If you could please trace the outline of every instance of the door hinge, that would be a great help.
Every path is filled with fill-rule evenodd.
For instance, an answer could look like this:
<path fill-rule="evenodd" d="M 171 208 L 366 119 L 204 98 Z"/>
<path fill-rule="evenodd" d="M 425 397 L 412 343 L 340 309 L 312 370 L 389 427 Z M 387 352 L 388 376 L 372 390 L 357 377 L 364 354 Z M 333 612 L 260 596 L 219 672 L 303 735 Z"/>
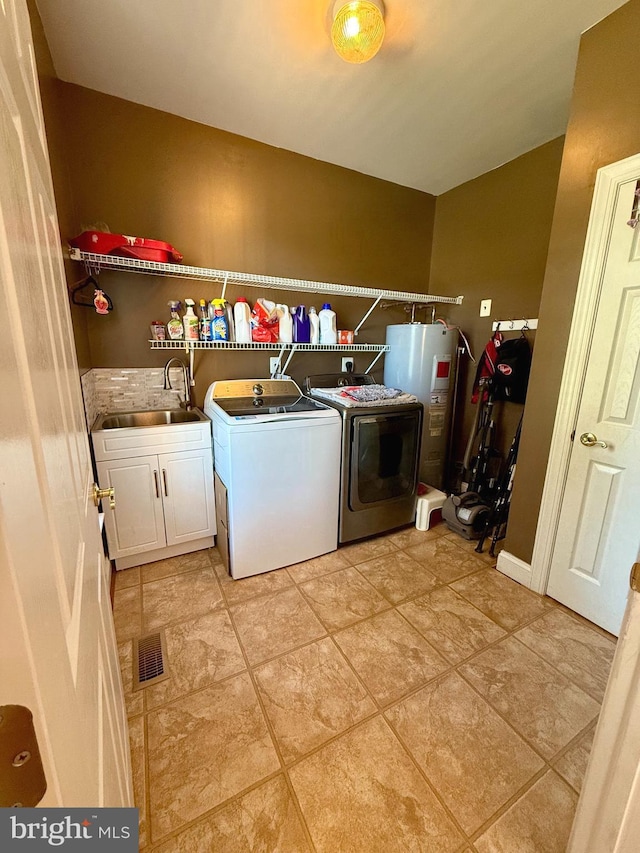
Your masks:
<path fill-rule="evenodd" d="M 47 786 L 35 732 L 32 715 L 27 707 L 16 705 L 0 705 L 0 808 L 35 807 L 44 795 Z"/>
<path fill-rule="evenodd" d="M 631 589 L 635 592 L 640 592 L 640 562 L 636 562 L 633 566 L 631 570 L 630 577 L 630 585 Z"/>

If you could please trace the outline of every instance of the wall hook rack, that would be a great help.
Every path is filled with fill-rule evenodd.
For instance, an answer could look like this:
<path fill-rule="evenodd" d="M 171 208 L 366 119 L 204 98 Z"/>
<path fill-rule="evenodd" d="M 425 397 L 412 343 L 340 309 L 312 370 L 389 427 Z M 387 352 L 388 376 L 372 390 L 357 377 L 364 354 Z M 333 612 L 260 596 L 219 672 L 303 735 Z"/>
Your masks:
<path fill-rule="evenodd" d="M 532 330 L 536 330 L 538 326 L 538 318 L 530 319 L 521 318 L 519 319 L 510 319 L 493 321 L 492 328 L 494 332 L 498 330 L 503 333 L 515 331 Z"/>

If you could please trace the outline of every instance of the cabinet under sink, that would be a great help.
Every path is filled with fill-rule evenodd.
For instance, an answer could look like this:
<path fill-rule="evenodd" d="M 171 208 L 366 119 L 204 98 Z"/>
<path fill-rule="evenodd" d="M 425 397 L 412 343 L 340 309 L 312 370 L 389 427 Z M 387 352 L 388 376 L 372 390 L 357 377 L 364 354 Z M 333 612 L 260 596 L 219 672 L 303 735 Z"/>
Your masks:
<path fill-rule="evenodd" d="M 214 546 L 216 527 L 210 421 L 198 410 L 183 413 L 196 416 L 196 420 L 164 421 L 153 426 L 113 426 L 114 419 L 123 413 L 113 413 L 98 418 L 91 433 L 91 437 L 100 488 L 115 488 L 115 509 L 111 509 L 105 500 L 103 505 L 109 554 L 119 570 Z"/>

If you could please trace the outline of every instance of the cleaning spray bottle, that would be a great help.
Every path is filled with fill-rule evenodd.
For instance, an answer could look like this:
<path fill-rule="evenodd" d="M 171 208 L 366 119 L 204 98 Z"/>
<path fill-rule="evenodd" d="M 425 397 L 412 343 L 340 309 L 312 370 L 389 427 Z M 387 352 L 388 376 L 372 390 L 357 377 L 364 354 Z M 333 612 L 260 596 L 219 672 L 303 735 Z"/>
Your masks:
<path fill-rule="evenodd" d="M 184 338 L 184 329 L 182 321 L 180 318 L 179 313 L 181 306 L 181 302 L 177 300 L 172 300 L 168 303 L 171 313 L 171 317 L 167 324 L 167 331 L 170 340 L 180 340 Z"/>
<path fill-rule="evenodd" d="M 212 332 L 214 341 L 228 341 L 228 329 L 225 308 L 225 300 L 219 298 L 211 300 L 214 308 L 214 315 L 212 323 Z"/>
<path fill-rule="evenodd" d="M 200 298 L 199 305 L 200 314 L 199 327 L 200 340 L 205 341 L 212 341 L 212 321 L 209 315 L 206 300 Z"/>
<path fill-rule="evenodd" d="M 185 340 L 199 340 L 199 324 L 198 319 L 194 311 L 195 302 L 191 299 L 185 299 L 186 311 L 183 317 L 184 333 Z"/>

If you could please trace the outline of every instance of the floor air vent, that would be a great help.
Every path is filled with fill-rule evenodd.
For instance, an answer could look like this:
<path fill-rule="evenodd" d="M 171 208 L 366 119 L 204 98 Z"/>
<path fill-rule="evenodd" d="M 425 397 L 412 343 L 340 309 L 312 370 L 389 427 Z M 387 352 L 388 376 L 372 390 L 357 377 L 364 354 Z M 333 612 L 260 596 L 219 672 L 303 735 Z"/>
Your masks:
<path fill-rule="evenodd" d="M 164 631 L 153 633 L 141 638 L 134 638 L 133 653 L 133 690 L 139 690 L 143 688 L 169 678 L 169 674 L 166 664 L 166 644 Z"/>

